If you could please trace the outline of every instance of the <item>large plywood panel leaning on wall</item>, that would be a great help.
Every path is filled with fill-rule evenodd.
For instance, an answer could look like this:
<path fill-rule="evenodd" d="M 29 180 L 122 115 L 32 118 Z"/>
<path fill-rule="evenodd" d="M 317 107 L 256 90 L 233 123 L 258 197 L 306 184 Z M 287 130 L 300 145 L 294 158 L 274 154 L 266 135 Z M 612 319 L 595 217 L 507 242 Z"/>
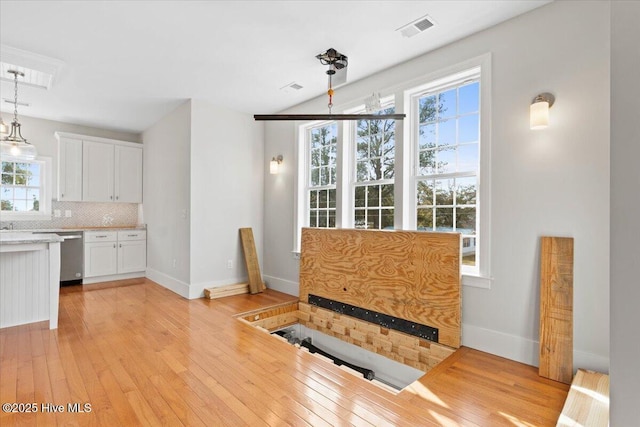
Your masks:
<path fill-rule="evenodd" d="M 390 315 L 413 322 L 439 329 L 439 343 L 455 348 L 460 347 L 461 312 L 460 235 L 456 233 L 441 233 L 402 231 L 392 231 L 303 228 L 302 233 L 302 245 L 300 271 L 300 301 L 307 302 L 310 294 Z"/>

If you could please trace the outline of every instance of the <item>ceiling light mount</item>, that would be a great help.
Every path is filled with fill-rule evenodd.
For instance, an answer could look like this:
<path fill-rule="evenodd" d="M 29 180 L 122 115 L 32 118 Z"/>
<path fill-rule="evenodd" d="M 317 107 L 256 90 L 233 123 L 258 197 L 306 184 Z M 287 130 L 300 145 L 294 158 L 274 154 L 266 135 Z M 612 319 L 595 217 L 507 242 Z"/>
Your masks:
<path fill-rule="evenodd" d="M 329 81 L 327 93 L 329 100 L 328 104 L 329 114 L 282 114 L 260 115 L 254 115 L 254 119 L 260 121 L 279 121 L 302 120 L 384 120 L 390 119 L 393 120 L 403 120 L 406 114 L 333 114 L 332 111 L 333 104 L 332 100 L 334 92 L 332 85 L 332 77 L 339 71 L 345 69 L 348 65 L 348 57 L 332 48 L 330 48 L 326 51 L 315 56 L 321 64 L 329 67 L 326 73 L 329 77 Z"/>
<path fill-rule="evenodd" d="M 17 106 L 21 103 L 18 102 L 18 77 L 24 77 L 24 73 L 17 70 L 8 70 L 7 72 L 13 75 L 14 79 L 14 118 L 10 125 L 10 130 L 7 135 L 2 137 L 0 141 L 0 153 L 3 155 L 7 155 L 26 160 L 33 160 L 37 155 L 37 151 L 34 146 L 27 142 L 27 141 L 21 134 L 21 125 L 18 120 Z"/>

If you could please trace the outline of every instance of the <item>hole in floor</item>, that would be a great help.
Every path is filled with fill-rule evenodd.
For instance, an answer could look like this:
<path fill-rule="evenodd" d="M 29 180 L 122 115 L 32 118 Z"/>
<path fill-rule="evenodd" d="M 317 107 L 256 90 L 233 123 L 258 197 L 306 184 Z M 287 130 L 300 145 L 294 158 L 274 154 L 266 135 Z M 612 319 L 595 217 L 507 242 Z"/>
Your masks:
<path fill-rule="evenodd" d="M 332 360 L 337 365 L 346 370 L 350 370 L 356 375 L 369 380 L 387 390 L 396 393 L 423 376 L 425 372 L 395 361 L 383 356 L 346 342 L 300 324 L 294 324 L 271 332 L 272 335 L 278 335 L 291 344 Z"/>

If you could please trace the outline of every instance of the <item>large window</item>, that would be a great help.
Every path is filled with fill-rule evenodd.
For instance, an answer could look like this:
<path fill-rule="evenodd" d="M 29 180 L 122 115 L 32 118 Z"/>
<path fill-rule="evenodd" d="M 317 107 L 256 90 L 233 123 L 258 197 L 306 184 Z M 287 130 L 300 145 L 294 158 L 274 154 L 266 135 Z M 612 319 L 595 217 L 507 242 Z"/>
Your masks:
<path fill-rule="evenodd" d="M 41 219 L 41 217 L 50 213 L 50 192 L 47 184 L 49 172 L 47 160 L 37 160 L 29 161 L 13 159 L 8 157 L 2 159 L 1 169 L 0 208 L 2 220 L 27 219 Z"/>
<path fill-rule="evenodd" d="M 336 227 L 336 179 L 337 157 L 337 124 L 335 122 L 311 128 L 308 132 L 308 184 L 307 189 L 308 211 L 308 227 L 332 228 Z"/>
<path fill-rule="evenodd" d="M 478 234 L 477 219 L 477 206 L 480 133 L 480 117 L 479 86 L 478 76 L 473 79 L 465 78 L 464 82 L 454 82 L 444 87 L 432 88 L 425 92 L 416 96 L 416 109 L 412 117 L 417 131 L 416 162 L 416 224 L 418 230 L 439 231 L 453 231 L 461 233 L 463 240 L 463 265 L 475 267 Z"/>
<path fill-rule="evenodd" d="M 423 78 L 422 82 L 417 81 L 397 86 L 388 91 L 380 113 L 405 112 L 405 121 L 383 120 L 363 120 L 301 125 L 298 132 L 301 150 L 299 158 L 295 251 L 299 250 L 301 226 L 420 230 L 426 232 L 458 232 L 461 236 L 463 284 L 490 288 L 489 242 L 490 228 L 490 158 L 489 135 L 490 55 L 485 55 Z M 345 111 L 349 113 L 364 112 L 364 104 L 352 103 Z"/>
<path fill-rule="evenodd" d="M 394 229 L 394 175 L 395 153 L 395 120 L 358 120 L 355 131 L 355 176 L 353 188 L 354 198 L 353 220 L 354 228 L 373 229 Z M 395 108 L 391 104 L 380 111 L 381 114 L 391 114 L 395 112 Z"/>

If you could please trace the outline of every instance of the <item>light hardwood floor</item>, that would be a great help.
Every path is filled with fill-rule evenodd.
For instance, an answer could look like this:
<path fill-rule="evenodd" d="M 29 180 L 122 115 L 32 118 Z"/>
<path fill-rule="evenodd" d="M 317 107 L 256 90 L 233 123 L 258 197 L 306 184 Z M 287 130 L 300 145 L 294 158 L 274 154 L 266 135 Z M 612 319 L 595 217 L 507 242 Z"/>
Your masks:
<path fill-rule="evenodd" d="M 569 386 L 538 377 L 537 369 L 464 347 L 408 389 L 393 395 L 314 356 L 299 350 L 235 319 L 234 314 L 286 301 L 292 297 L 272 291 L 253 296 L 245 295 L 216 300 L 186 300 L 146 279 L 121 282 L 65 288 L 61 291 L 59 328 L 50 332 L 45 322 L 0 330 L 0 403 L 35 403 L 39 412 L 19 414 L 0 412 L 0 425 L 100 425 L 107 426 L 164 425 L 209 426 L 341 426 L 474 426 L 538 426 L 555 425 Z M 91 412 L 69 413 L 68 403 L 90 403 Z M 62 413 L 43 413 L 42 404 L 65 405 Z"/>

